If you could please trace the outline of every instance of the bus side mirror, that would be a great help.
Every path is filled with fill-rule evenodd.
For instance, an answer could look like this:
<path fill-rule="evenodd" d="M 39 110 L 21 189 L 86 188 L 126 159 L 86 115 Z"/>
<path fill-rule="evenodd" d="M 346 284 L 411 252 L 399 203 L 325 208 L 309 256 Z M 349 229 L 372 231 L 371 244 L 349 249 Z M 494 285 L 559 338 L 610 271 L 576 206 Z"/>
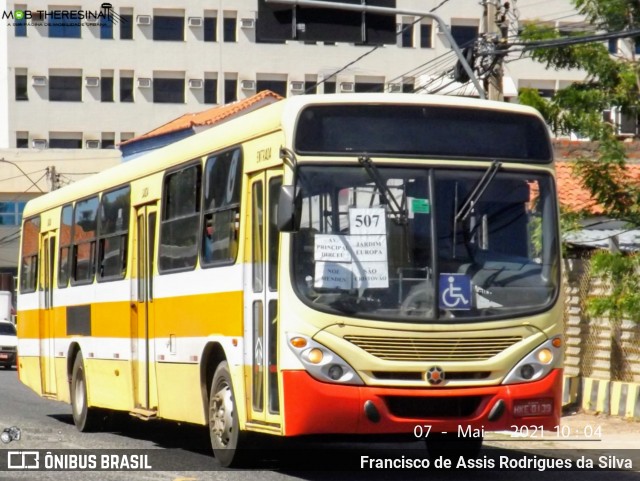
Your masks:
<path fill-rule="evenodd" d="M 302 197 L 298 189 L 297 193 L 294 185 L 281 185 L 278 202 L 277 221 L 277 226 L 280 232 L 295 232 L 299 229 L 300 221 L 300 214 L 302 201 Z"/>

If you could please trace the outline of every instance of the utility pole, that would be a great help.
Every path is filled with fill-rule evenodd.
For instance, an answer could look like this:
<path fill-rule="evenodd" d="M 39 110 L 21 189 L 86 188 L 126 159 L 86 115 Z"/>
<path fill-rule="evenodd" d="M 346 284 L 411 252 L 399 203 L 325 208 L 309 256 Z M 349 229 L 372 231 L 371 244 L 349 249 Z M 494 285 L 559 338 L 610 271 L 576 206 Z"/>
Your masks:
<path fill-rule="evenodd" d="M 502 5 L 501 0 L 483 0 L 484 10 L 483 18 L 484 36 L 487 44 L 492 46 L 490 54 L 493 56 L 488 63 L 491 67 L 484 80 L 484 86 L 489 100 L 504 101 L 503 88 L 503 63 L 508 33 L 508 24 L 507 13 L 510 7 L 508 2 Z"/>
<path fill-rule="evenodd" d="M 56 174 L 56 170 L 55 166 L 49 166 L 51 167 L 47 167 L 46 175 L 48 180 L 49 180 L 50 186 L 50 191 L 52 191 L 56 190 L 60 187 L 59 182 L 59 177 L 57 173 Z"/>

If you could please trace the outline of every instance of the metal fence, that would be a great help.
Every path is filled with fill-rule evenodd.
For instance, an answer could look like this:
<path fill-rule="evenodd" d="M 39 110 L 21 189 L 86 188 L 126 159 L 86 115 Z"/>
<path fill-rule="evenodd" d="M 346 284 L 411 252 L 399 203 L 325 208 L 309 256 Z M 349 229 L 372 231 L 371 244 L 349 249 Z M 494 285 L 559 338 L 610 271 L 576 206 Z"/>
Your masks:
<path fill-rule="evenodd" d="M 579 257 L 565 260 L 565 337 L 566 341 L 565 362 L 565 375 L 628 382 L 640 382 L 640 325 L 628 320 L 617 322 L 607 318 L 595 318 L 590 315 L 587 308 L 587 302 L 590 297 L 605 295 L 611 287 L 601 280 L 591 275 L 589 254 L 585 254 Z"/>

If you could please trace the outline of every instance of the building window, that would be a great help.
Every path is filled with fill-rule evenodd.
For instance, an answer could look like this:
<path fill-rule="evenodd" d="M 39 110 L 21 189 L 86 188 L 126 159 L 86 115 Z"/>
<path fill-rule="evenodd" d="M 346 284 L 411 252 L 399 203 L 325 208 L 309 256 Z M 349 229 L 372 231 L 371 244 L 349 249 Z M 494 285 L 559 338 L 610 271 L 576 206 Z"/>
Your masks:
<path fill-rule="evenodd" d="M 316 94 L 318 90 L 318 85 L 317 81 L 311 80 L 313 81 L 305 81 L 304 84 L 304 93 L 307 94 Z"/>
<path fill-rule="evenodd" d="M 101 148 L 104 149 L 114 149 L 115 147 L 115 139 L 113 138 L 103 138 L 101 142 Z"/>
<path fill-rule="evenodd" d="M 256 85 L 256 93 L 261 92 L 259 91 L 269 90 L 285 98 L 287 94 L 287 85 L 286 80 L 257 80 Z"/>
<path fill-rule="evenodd" d="M 48 36 L 51 38 L 81 38 L 81 28 L 80 26 L 81 22 L 77 20 L 61 19 L 52 18 L 49 19 Z"/>
<path fill-rule="evenodd" d="M 203 40 L 206 42 L 217 42 L 217 17 L 204 17 L 204 36 Z"/>
<path fill-rule="evenodd" d="M 63 101 L 82 102 L 82 76 L 49 76 L 49 101 Z"/>
<path fill-rule="evenodd" d="M 14 33 L 15 37 L 26 37 L 27 35 L 27 19 L 24 17 L 20 19 L 14 19 L 14 23 L 15 27 Z"/>
<path fill-rule="evenodd" d="M 101 77 L 100 83 L 101 93 L 101 99 L 100 97 L 101 102 L 114 102 L 114 96 L 113 94 L 114 90 L 114 78 L 110 76 Z"/>
<path fill-rule="evenodd" d="M 409 48 L 414 47 L 413 41 L 413 37 L 414 29 L 413 23 L 401 23 L 401 47 Z"/>
<path fill-rule="evenodd" d="M 184 41 L 184 17 L 166 16 L 154 16 L 153 21 L 153 40 L 162 41 Z"/>
<path fill-rule="evenodd" d="M 113 39 L 113 22 L 111 18 L 104 18 L 100 20 L 100 39 Z"/>
<path fill-rule="evenodd" d="M 478 26 L 471 26 L 451 25 L 451 34 L 459 47 L 464 47 L 469 45 L 473 43 L 478 36 Z"/>
<path fill-rule="evenodd" d="M 223 38 L 224 42 L 237 42 L 236 33 L 236 28 L 237 20 L 234 16 L 233 18 L 229 17 L 225 17 L 223 20 Z"/>
<path fill-rule="evenodd" d="M 120 39 L 123 40 L 133 39 L 133 14 L 121 14 L 119 23 L 120 27 Z"/>
<path fill-rule="evenodd" d="M 380 92 L 384 92 L 384 83 L 362 82 L 355 82 L 355 92 L 357 93 Z"/>
<path fill-rule="evenodd" d="M 22 221 L 22 215 L 26 202 L 14 202 L 16 201 L 6 202 L 0 201 L 0 226 L 20 226 Z"/>
<path fill-rule="evenodd" d="M 218 89 L 217 79 L 204 79 L 204 104 L 217 104 L 217 87 Z"/>
<path fill-rule="evenodd" d="M 324 93 L 327 94 L 335 94 L 336 92 L 336 84 L 335 80 L 331 80 L 333 81 L 328 81 L 324 82 Z"/>
<path fill-rule="evenodd" d="M 415 89 L 414 84 L 413 82 L 406 82 L 402 84 L 402 92 L 405 93 L 413 93 Z"/>
<path fill-rule="evenodd" d="M 15 101 L 24 101 L 28 100 L 27 85 L 27 75 L 20 74 L 16 74 L 15 79 Z"/>
<path fill-rule="evenodd" d="M 133 77 L 120 77 L 120 102 L 134 102 L 133 89 Z"/>
<path fill-rule="evenodd" d="M 433 48 L 432 41 L 432 24 L 421 24 L 420 29 L 420 48 Z"/>
<path fill-rule="evenodd" d="M 618 39 L 609 39 L 608 42 L 608 51 L 609 53 L 614 55 L 618 53 Z"/>
<path fill-rule="evenodd" d="M 82 149 L 82 138 L 49 138 L 49 148 L 70 149 Z"/>
<path fill-rule="evenodd" d="M 224 94 L 225 104 L 233 102 L 237 100 L 237 83 L 238 85 L 237 79 L 225 79 L 224 84 Z"/>
<path fill-rule="evenodd" d="M 180 79 L 154 78 L 153 81 L 153 103 L 185 103 L 185 79 Z"/>
<path fill-rule="evenodd" d="M 28 134 L 25 135 L 24 133 L 18 133 L 16 137 L 16 148 L 27 148 L 29 147 L 29 143 Z"/>

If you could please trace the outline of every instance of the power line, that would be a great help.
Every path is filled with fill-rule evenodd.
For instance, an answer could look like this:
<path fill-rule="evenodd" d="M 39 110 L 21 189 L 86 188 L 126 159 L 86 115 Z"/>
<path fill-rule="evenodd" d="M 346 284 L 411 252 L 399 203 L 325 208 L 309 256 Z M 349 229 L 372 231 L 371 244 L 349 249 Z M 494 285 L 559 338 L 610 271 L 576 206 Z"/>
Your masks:
<path fill-rule="evenodd" d="M 336 77 L 340 73 L 369 55 L 373 53 L 384 45 L 377 45 L 371 49 L 371 50 L 360 56 L 354 60 L 348 63 L 328 76 L 324 77 L 320 82 L 317 82 L 306 90 L 305 89 L 305 94 L 316 90 L 318 86 L 326 82 L 330 79 Z M 413 27 L 415 25 L 420 22 L 423 17 L 419 17 L 413 22 L 407 25 L 407 26 L 396 33 L 396 37 L 400 36 L 406 30 Z M 451 0 L 442 0 L 438 5 L 429 10 L 429 14 L 434 12 L 445 4 Z"/>

